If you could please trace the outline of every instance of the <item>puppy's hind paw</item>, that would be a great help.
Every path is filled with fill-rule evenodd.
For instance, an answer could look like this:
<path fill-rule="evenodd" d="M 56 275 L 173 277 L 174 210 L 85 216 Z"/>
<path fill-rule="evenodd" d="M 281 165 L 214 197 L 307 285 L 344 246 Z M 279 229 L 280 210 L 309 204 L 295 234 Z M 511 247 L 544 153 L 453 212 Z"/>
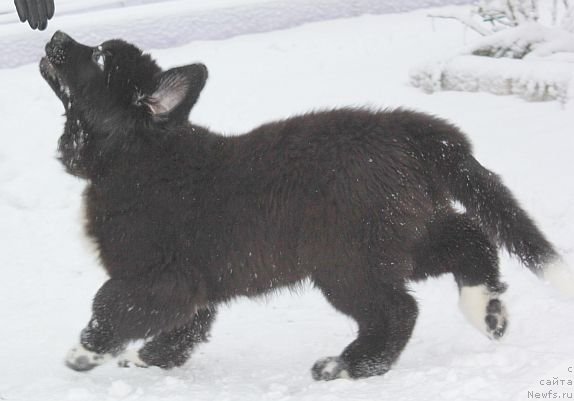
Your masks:
<path fill-rule="evenodd" d="M 350 377 L 346 363 L 339 357 L 327 357 L 319 360 L 315 363 L 311 370 L 312 376 L 316 380 L 323 380 L 327 381 L 336 379 L 341 378 L 350 378 Z"/>
<path fill-rule="evenodd" d="M 507 314 L 503 304 L 499 299 L 491 299 L 487 305 L 486 314 L 485 320 L 487 328 L 487 334 L 489 338 L 496 340 L 501 339 L 504 335 L 506 331 L 508 323 Z"/>
<path fill-rule="evenodd" d="M 494 340 L 500 340 L 506 332 L 508 325 L 508 317 L 505 306 L 499 298 L 499 293 L 492 291 L 484 285 L 472 286 L 468 286 L 462 287 L 460 293 L 460 307 L 469 322 L 488 337 Z"/>

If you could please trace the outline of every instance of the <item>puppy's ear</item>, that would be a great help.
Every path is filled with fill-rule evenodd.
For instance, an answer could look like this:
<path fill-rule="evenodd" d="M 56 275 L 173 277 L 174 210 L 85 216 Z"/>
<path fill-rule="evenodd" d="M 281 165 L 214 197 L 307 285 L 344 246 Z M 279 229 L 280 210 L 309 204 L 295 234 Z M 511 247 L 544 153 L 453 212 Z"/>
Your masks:
<path fill-rule="evenodd" d="M 155 120 L 160 121 L 166 121 L 187 122 L 191 109 L 196 102 L 205 84 L 208 75 L 206 66 L 202 64 L 193 64 L 185 66 L 174 68 L 158 74 L 155 85 L 155 89 L 153 93 L 145 96 L 141 101 L 147 106 Z"/>

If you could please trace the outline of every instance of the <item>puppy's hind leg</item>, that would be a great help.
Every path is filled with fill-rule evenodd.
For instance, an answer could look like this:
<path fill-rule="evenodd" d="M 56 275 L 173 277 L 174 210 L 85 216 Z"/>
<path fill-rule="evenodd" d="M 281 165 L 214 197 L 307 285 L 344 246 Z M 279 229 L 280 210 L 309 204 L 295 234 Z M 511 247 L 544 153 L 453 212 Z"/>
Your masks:
<path fill-rule="evenodd" d="M 137 351 L 123 353 L 119 358 L 118 365 L 122 367 L 128 367 L 135 366 L 140 367 L 157 366 L 166 369 L 182 366 L 189 358 L 193 350 L 197 344 L 208 341 L 209 332 L 216 315 L 216 310 L 213 306 L 209 308 L 200 309 L 190 323 L 167 332 L 163 332 L 155 336 L 144 344 L 142 348 Z"/>
<path fill-rule="evenodd" d="M 315 380 L 331 380 L 339 378 L 358 378 L 385 374 L 397 359 L 407 343 L 413 330 L 418 312 L 418 308 L 415 300 L 403 287 L 396 285 L 388 285 L 381 283 L 355 281 L 352 286 L 335 278 L 323 278 L 323 280 L 315 279 L 315 283 L 322 291 L 330 303 L 339 310 L 357 321 L 359 329 L 357 338 L 347 346 L 339 356 L 323 358 L 317 361 L 312 369 L 312 375 Z"/>
<path fill-rule="evenodd" d="M 196 311 L 196 292 L 183 280 L 171 275 L 166 274 L 159 277 L 142 277 L 136 280 L 110 279 L 103 285 L 94 298 L 92 316 L 87 326 L 82 331 L 79 344 L 71 349 L 66 358 L 67 367 L 79 371 L 89 370 L 120 354 L 131 340 L 144 339 L 184 325 L 192 319 Z"/>
<path fill-rule="evenodd" d="M 413 279 L 418 280 L 431 276 L 437 276 L 444 273 L 452 273 L 459 288 L 459 305 L 462 312 L 471 324 L 491 339 L 501 339 L 506 331 L 508 323 L 506 309 L 499 296 L 505 291 L 506 285 L 499 280 L 498 257 L 496 248 L 478 226 L 467 215 L 452 214 L 436 220 L 427 225 L 428 232 L 426 237 L 422 239 L 415 253 L 415 267 Z"/>

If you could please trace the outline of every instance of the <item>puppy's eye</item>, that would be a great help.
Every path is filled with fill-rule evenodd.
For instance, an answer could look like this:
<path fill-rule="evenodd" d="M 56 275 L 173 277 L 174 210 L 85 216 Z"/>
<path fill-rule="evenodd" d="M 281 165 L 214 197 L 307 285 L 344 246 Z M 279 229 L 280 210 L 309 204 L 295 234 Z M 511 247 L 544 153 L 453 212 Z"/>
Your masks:
<path fill-rule="evenodd" d="M 103 71 L 105 65 L 106 57 L 105 53 L 99 48 L 97 48 L 93 51 L 92 56 L 92 61 Z"/>

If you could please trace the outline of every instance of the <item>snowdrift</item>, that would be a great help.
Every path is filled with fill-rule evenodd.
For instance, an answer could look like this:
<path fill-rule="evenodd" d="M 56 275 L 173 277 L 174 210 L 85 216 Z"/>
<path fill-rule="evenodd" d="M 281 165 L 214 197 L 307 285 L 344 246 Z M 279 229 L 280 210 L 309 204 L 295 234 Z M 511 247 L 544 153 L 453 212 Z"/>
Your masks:
<path fill-rule="evenodd" d="M 565 104 L 573 94 L 574 72 L 574 64 L 566 62 L 554 61 L 549 61 L 541 59 L 531 60 L 520 60 L 508 58 L 497 58 L 469 55 L 460 55 L 447 60 L 426 63 L 412 69 L 410 76 L 410 81 L 412 85 L 429 93 L 446 90 L 473 92 L 486 92 L 498 95 L 516 95 L 528 101 L 542 101 L 557 100 Z"/>

